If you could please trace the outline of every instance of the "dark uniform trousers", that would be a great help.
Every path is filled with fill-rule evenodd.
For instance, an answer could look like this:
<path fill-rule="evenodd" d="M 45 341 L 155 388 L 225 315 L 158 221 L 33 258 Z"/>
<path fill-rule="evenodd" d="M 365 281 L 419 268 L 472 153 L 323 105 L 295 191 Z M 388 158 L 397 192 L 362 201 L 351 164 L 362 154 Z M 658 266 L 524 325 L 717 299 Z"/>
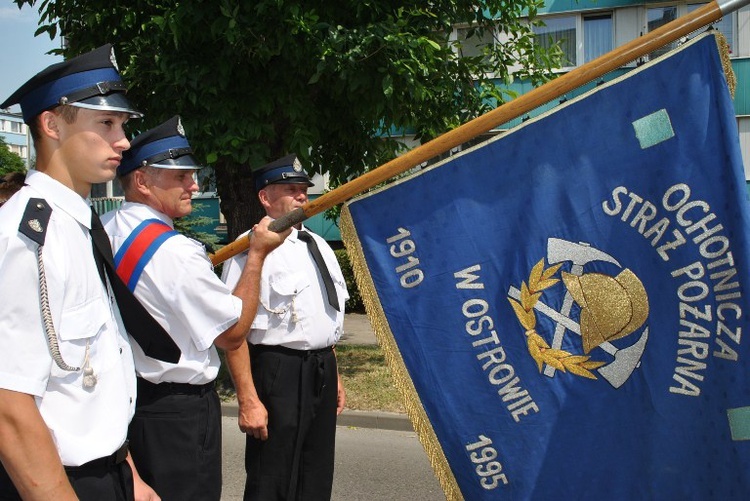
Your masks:
<path fill-rule="evenodd" d="M 96 459 L 77 467 L 65 467 L 66 474 L 76 494 L 81 501 L 134 501 L 133 477 L 131 468 L 126 460 L 127 452 L 127 443 L 109 457 Z M 20 501 L 21 497 L 12 483 L 4 467 L 0 466 L 0 501 Z"/>
<path fill-rule="evenodd" d="M 312 351 L 302 351 L 273 346 L 250 345 L 253 379 L 260 399 L 268 411 L 268 440 L 262 441 L 247 435 L 245 462 L 247 477 L 244 500 L 269 500 L 307 501 L 330 500 L 333 480 L 338 385 L 336 359 L 331 348 Z"/>
<path fill-rule="evenodd" d="M 199 385 L 168 383 L 154 384 L 138 377 L 138 394 L 135 413 L 128 432 L 132 457 L 140 475 L 164 501 L 211 501 L 220 499 L 222 484 L 221 416 L 220 401 L 213 384 Z"/>

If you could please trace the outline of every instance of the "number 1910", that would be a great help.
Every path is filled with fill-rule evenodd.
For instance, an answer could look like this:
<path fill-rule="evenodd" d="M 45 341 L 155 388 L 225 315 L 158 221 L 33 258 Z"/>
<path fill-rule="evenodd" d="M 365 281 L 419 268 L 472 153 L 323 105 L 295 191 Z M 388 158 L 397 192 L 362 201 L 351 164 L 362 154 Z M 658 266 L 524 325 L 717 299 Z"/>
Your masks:
<path fill-rule="evenodd" d="M 405 261 L 394 269 L 399 277 L 400 285 L 405 288 L 411 288 L 420 284 L 424 280 L 424 275 L 421 269 L 416 267 L 421 263 L 417 257 L 412 255 L 416 250 L 416 245 L 413 240 L 406 237 L 412 236 L 409 231 L 403 228 L 398 228 L 397 233 L 386 240 L 387 244 L 390 244 L 389 251 L 392 257 L 399 259 L 405 258 Z"/>

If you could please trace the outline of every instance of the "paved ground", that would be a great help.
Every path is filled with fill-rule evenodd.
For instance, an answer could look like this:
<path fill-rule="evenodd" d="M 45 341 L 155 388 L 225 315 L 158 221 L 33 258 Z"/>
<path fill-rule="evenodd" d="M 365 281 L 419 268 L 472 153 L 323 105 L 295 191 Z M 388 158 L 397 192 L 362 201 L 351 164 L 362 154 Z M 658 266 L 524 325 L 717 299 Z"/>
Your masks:
<path fill-rule="evenodd" d="M 411 423 L 405 414 L 375 411 L 358 411 L 346 409 L 338 418 L 337 424 L 341 426 L 400 431 L 413 431 Z M 344 326 L 344 333 L 338 343 L 345 344 L 377 344 L 375 335 L 368 318 L 365 314 L 350 313 L 345 315 Z M 238 412 L 235 400 L 222 403 L 222 415 L 236 418 Z"/>
<path fill-rule="evenodd" d="M 339 342 L 343 344 L 377 344 L 376 338 L 367 315 L 356 313 L 349 313 L 345 315 L 344 326 L 344 332 Z"/>

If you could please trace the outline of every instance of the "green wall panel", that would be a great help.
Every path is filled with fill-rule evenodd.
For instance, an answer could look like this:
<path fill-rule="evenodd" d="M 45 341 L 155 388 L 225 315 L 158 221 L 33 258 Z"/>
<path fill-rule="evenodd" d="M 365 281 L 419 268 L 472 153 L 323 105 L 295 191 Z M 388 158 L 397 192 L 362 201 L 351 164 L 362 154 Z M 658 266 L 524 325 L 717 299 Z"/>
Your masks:
<path fill-rule="evenodd" d="M 750 58 L 745 58 L 741 59 L 733 59 L 731 63 L 737 79 L 737 84 L 734 99 L 735 113 L 738 115 L 750 115 Z"/>
<path fill-rule="evenodd" d="M 547 0 L 543 8 L 538 11 L 543 14 L 596 9 L 603 9 L 621 7 L 625 7 L 637 5 L 643 5 L 645 2 L 637 0 L 582 0 L 578 1 L 574 0 Z"/>

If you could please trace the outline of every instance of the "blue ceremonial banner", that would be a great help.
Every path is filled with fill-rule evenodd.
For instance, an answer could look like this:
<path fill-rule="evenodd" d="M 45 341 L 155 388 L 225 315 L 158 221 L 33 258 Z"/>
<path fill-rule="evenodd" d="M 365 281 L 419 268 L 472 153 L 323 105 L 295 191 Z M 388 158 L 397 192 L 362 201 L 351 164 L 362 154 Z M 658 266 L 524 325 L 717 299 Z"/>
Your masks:
<path fill-rule="evenodd" d="M 714 35 L 699 37 L 664 57 L 643 66 L 499 137 L 346 204 L 341 224 L 371 319 L 404 395 L 410 415 L 449 499 L 702 500 L 748 499 L 750 488 L 750 387 L 746 332 L 750 325 L 745 307 L 749 274 L 748 207 L 735 117 Z"/>

